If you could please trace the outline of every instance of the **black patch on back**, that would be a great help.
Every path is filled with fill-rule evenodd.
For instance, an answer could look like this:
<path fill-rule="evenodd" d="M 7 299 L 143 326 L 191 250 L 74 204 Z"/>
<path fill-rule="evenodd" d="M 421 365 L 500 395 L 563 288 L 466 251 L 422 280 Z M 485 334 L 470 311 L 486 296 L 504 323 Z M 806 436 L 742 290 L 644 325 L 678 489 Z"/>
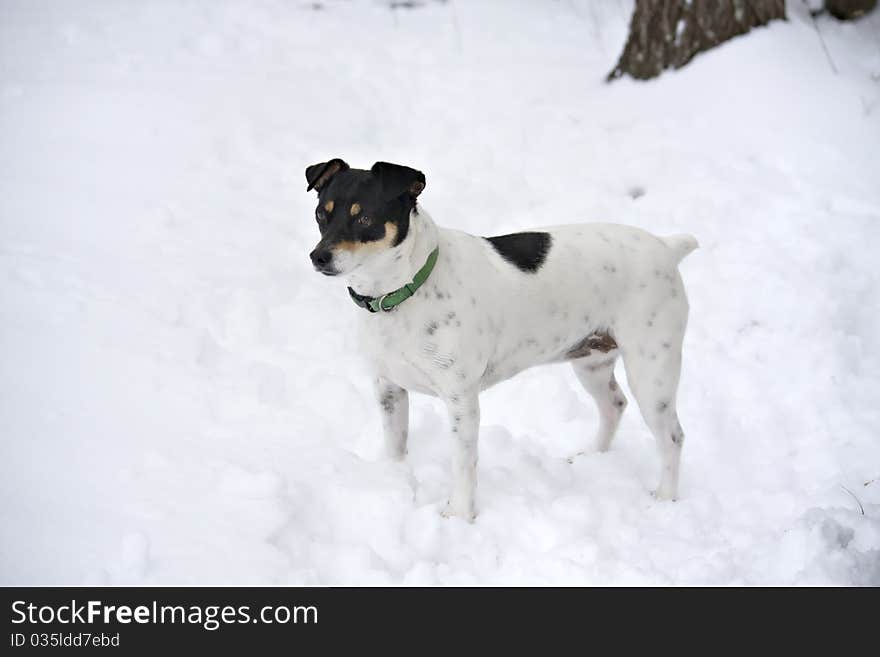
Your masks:
<path fill-rule="evenodd" d="M 522 232 L 513 234 L 484 238 L 490 243 L 503 259 L 525 272 L 530 273 L 536 272 L 544 262 L 551 246 L 551 236 L 545 232 Z"/>

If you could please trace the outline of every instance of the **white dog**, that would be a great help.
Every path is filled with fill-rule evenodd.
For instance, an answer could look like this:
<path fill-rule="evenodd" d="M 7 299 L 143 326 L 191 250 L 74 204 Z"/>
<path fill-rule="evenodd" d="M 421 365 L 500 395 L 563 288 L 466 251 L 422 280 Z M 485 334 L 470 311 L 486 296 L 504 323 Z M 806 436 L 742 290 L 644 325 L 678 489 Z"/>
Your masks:
<path fill-rule="evenodd" d="M 377 397 L 382 410 L 386 446 L 393 459 L 405 456 L 408 427 L 408 390 L 437 396 L 446 404 L 451 424 L 453 486 L 445 514 L 474 519 L 480 391 L 529 367 L 544 363 L 570 361 L 580 382 L 595 400 L 601 416 L 596 445 L 601 452 L 609 447 L 627 402 L 613 375 L 618 353 L 623 357 L 629 385 L 644 418 L 659 446 L 662 468 L 657 498 L 674 499 L 677 494 L 680 454 L 684 436 L 675 410 L 688 305 L 677 265 L 698 243 L 689 235 L 659 238 L 634 227 L 605 224 L 577 224 L 489 238 L 439 228 L 415 201 L 425 186 L 424 174 L 408 167 L 378 162 L 369 171 L 352 169 L 339 158 L 306 168 L 307 187 L 319 191 L 316 215 L 322 238 L 310 256 L 318 272 L 347 279 L 351 297 L 362 309 L 363 349 L 375 369 Z"/>

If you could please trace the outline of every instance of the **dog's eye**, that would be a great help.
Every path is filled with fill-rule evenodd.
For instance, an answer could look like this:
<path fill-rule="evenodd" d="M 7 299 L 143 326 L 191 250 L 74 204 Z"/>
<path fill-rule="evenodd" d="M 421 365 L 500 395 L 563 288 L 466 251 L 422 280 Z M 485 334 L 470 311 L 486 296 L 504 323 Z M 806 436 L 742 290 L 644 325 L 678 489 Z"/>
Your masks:
<path fill-rule="evenodd" d="M 326 221 L 327 217 L 325 211 L 321 209 L 317 209 L 315 215 L 318 223 L 322 223 Z"/>
<path fill-rule="evenodd" d="M 357 219 L 357 223 L 364 226 L 369 226 L 372 222 L 372 218 L 368 216 L 364 215 L 362 215 Z"/>

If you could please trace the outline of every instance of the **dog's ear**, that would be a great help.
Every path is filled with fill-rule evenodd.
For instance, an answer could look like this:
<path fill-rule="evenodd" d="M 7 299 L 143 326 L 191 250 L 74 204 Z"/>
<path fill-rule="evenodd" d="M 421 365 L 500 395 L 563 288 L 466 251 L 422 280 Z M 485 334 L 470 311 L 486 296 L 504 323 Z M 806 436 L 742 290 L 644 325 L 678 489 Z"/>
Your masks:
<path fill-rule="evenodd" d="M 335 158 L 329 161 L 312 165 L 306 168 L 305 173 L 308 184 L 307 191 L 314 189 L 319 192 L 328 181 L 338 173 L 349 169 L 349 165 L 341 159 Z"/>
<path fill-rule="evenodd" d="M 378 178 L 383 189 L 383 194 L 388 201 L 407 193 L 413 199 L 418 197 L 425 187 L 426 181 L 424 173 L 408 167 L 384 162 L 376 162 L 371 169 L 371 173 Z"/>

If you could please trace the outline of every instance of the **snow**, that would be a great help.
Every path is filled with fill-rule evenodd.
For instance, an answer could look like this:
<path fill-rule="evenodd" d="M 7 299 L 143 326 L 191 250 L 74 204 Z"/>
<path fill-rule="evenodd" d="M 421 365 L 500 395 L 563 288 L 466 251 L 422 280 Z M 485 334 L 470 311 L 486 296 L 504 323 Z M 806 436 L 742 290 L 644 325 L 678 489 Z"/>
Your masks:
<path fill-rule="evenodd" d="M 378 1 L 59 3 L 8 0 L 0 5 L 0 485 L 0 584 L 880 584 L 880 372 L 877 249 L 880 222 L 880 11 L 848 25 L 823 16 L 817 20 L 839 74 L 833 72 L 802 3 L 789 3 L 790 18 L 736 39 L 651 82 L 602 82 L 625 42 L 630 2 L 426 2 L 394 10 Z M 630 223 L 659 234 L 694 233 L 702 246 L 681 264 L 692 307 L 679 409 L 686 434 L 679 502 L 651 499 L 659 464 L 651 436 L 631 403 L 611 452 L 565 458 L 590 445 L 598 415 L 566 365 L 533 369 L 483 394 L 478 518 L 474 524 L 440 517 L 449 482 L 444 413 L 437 401 L 413 394 L 409 458 L 403 465 L 382 461 L 379 416 L 350 330 L 357 311 L 341 284 L 311 272 L 314 195 L 305 193 L 304 166 L 336 155 L 361 168 L 381 159 L 416 166 L 428 175 L 422 202 L 440 224 L 484 235 L 576 220 Z"/>

